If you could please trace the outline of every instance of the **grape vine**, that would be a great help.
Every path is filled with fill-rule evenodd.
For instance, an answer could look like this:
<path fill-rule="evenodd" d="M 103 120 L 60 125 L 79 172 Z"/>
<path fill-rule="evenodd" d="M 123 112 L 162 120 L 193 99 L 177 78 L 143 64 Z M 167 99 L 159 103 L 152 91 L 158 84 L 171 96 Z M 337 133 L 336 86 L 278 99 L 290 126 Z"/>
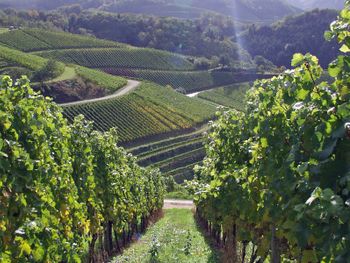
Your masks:
<path fill-rule="evenodd" d="M 295 54 L 292 61 L 293 69 L 269 80 L 257 81 L 252 89 L 248 92 L 246 113 L 231 111 L 219 113 L 218 121 L 213 122 L 206 146 L 207 156 L 202 166 L 198 168 L 199 178 L 190 185 L 196 192 L 197 215 L 202 223 L 225 249 L 227 262 L 245 262 L 247 244 L 252 246 L 250 262 L 264 261 L 277 262 L 350 262 L 350 138 L 349 133 L 350 111 L 350 59 L 348 55 L 350 51 L 350 1 L 346 1 L 346 8 L 341 12 L 337 21 L 331 24 L 331 30 L 325 34 L 327 38 L 336 38 L 343 45 L 340 50 L 344 53 L 329 65 L 329 81 L 321 81 L 323 70 L 318 64 L 318 59 L 310 54 Z M 242 250 L 238 250 L 238 241 L 242 244 Z"/>
<path fill-rule="evenodd" d="M 107 257 L 130 242 L 133 234 L 144 230 L 148 223 L 148 219 L 162 207 L 164 187 L 160 173 L 156 170 L 147 170 L 139 167 L 134 158 L 123 149 L 117 146 L 117 135 L 114 129 L 104 133 L 93 131 L 92 124 L 79 115 L 71 126 L 64 118 L 60 107 L 30 88 L 28 79 L 24 77 L 15 83 L 7 76 L 0 80 L 0 252 L 0 262 L 91 262 L 102 257 Z M 96 240 L 100 240 L 98 248 Z"/>

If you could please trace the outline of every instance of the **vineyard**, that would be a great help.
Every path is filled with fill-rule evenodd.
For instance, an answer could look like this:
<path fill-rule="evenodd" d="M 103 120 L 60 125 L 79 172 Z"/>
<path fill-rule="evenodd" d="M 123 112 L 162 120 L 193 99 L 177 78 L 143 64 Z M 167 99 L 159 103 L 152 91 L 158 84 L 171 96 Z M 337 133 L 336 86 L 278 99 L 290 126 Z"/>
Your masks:
<path fill-rule="evenodd" d="M 336 38 L 342 46 L 340 56 L 328 66 L 329 81 L 318 82 L 324 70 L 318 65 L 318 59 L 310 54 L 295 54 L 292 61 L 293 69 L 269 80 L 258 81 L 248 93 L 245 113 L 236 111 L 222 112 L 217 121 L 213 123 L 207 139 L 206 150 L 207 156 L 199 169 L 200 179 L 190 184 L 196 193 L 197 215 L 202 225 L 225 251 L 226 262 L 247 262 L 350 262 L 350 127 L 349 54 L 350 46 L 348 26 L 350 22 L 350 2 L 347 1 L 346 8 L 340 14 L 339 20 L 331 24 L 331 30 L 325 34 L 328 39 Z"/>
<path fill-rule="evenodd" d="M 220 263 L 220 253 L 212 247 L 210 246 L 198 227 L 194 218 L 191 210 L 186 208 L 182 209 L 175 208 L 175 209 L 164 210 L 164 217 L 154 225 L 150 227 L 148 231 L 141 238 L 141 240 L 125 250 L 121 256 L 111 259 L 110 263 L 148 263 L 153 262 L 176 263 Z"/>
<path fill-rule="evenodd" d="M 183 88 L 188 93 L 231 84 L 248 81 L 253 81 L 260 78 L 266 78 L 271 77 L 270 75 L 260 74 L 248 74 L 214 71 L 179 71 L 157 70 L 124 69 L 111 68 L 103 69 L 106 72 L 114 75 L 123 76 L 148 80 L 163 85 L 169 85 L 176 89 Z"/>
<path fill-rule="evenodd" d="M 3 77 L 0 82 L 0 113 L 1 119 L 0 130 L 1 134 L 0 145 L 0 262 L 91 262 L 104 261 L 115 252 L 119 252 L 130 242 L 133 235 L 144 231 L 148 224 L 150 216 L 156 215 L 163 204 L 164 185 L 160 174 L 154 170 L 140 168 L 133 157 L 117 146 L 117 135 L 114 129 L 104 133 L 93 131 L 93 125 L 79 116 L 70 126 L 62 115 L 62 111 L 58 106 L 31 89 L 26 78 L 21 79 L 14 85 L 9 77 Z"/>
<path fill-rule="evenodd" d="M 165 177 L 172 177 L 176 183 L 183 184 L 185 179 L 192 180 L 194 175 L 193 170 L 194 165 L 199 163 L 203 160 L 203 156 L 196 156 L 196 158 L 192 158 L 192 156 L 185 156 L 182 154 L 198 149 L 203 148 L 203 134 L 207 129 L 206 125 L 193 132 L 184 132 L 180 135 L 162 140 L 159 140 L 145 144 L 140 145 L 129 148 L 128 151 L 138 158 L 138 163 L 142 166 L 158 168 L 165 167 L 166 165 L 175 164 L 173 167 L 166 172 L 162 169 L 161 171 Z"/>
<path fill-rule="evenodd" d="M 115 42 L 97 39 L 89 37 L 78 35 L 62 32 L 58 32 L 50 31 L 39 29 L 20 29 L 7 32 L 0 35 L 0 43 L 19 50 L 26 52 L 38 51 L 43 50 L 63 49 L 72 48 L 82 48 L 105 47 L 126 47 L 127 45 L 122 44 Z"/>
<path fill-rule="evenodd" d="M 121 142 L 126 142 L 184 129 L 190 129 L 195 125 L 203 122 L 211 118 L 215 112 L 215 107 L 204 103 L 198 100 L 193 100 L 170 89 L 149 83 L 142 83 L 140 87 L 134 92 L 128 95 L 118 98 L 84 104 L 65 106 L 64 111 L 65 116 L 72 121 L 76 115 L 82 114 L 89 120 L 94 121 L 94 126 L 97 130 L 106 131 L 113 127 L 117 127 L 119 137 Z"/>
<path fill-rule="evenodd" d="M 127 80 L 123 78 L 110 75 L 100 71 L 87 68 L 78 66 L 76 67 L 75 68 L 76 74 L 85 80 L 90 81 L 94 83 L 100 87 L 104 88 L 109 91 L 113 92 L 121 88 L 127 84 Z"/>
<path fill-rule="evenodd" d="M 37 70 L 43 67 L 47 61 L 47 59 L 37 56 L 29 54 L 19 51 L 3 46 L 0 45 L 0 58 L 5 61 L 13 64 L 16 65 L 33 70 Z"/>
<path fill-rule="evenodd" d="M 65 49 L 49 51 L 35 52 L 34 54 L 47 58 L 59 60 L 65 63 L 72 63 L 83 66 L 93 68 L 136 68 L 157 69 L 180 70 L 189 70 L 193 69 L 193 64 L 190 62 L 183 56 L 163 51 L 143 48 L 81 48 L 79 49 Z"/>
<path fill-rule="evenodd" d="M 212 90 L 202 92 L 198 94 L 199 98 L 207 100 L 223 106 L 232 108 L 237 110 L 242 111 L 245 107 L 244 99 L 247 92 L 251 87 L 251 83 L 241 83 L 237 84 L 234 84 L 227 86 L 216 88 Z"/>

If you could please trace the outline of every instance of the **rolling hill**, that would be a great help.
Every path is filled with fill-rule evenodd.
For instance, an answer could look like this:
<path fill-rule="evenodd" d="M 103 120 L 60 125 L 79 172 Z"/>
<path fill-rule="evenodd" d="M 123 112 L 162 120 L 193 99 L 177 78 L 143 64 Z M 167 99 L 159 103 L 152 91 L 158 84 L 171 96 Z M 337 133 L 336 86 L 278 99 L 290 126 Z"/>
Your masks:
<path fill-rule="evenodd" d="M 75 65 L 66 65 L 61 62 L 47 59 L 42 57 L 16 50 L 0 44 L 0 75 L 9 75 L 15 79 L 25 75 L 32 81 L 32 86 L 37 89 L 41 90 L 44 94 L 52 97 L 57 102 L 65 102 L 95 97 L 105 96 L 117 90 L 126 85 L 126 79 L 108 74 L 103 72 Z M 17 46 L 18 42 L 14 42 Z"/>
<path fill-rule="evenodd" d="M 169 1 L 161 0 L 137 0 L 99 1 L 65 0 L 56 1 L 50 0 L 22 0 L 18 1 L 0 0 L 0 7 L 12 7 L 24 9 L 33 9 L 52 10 L 66 5 L 79 4 L 85 9 L 89 8 L 117 13 L 132 13 L 161 16 L 167 16 L 191 19 L 197 18 L 206 13 L 217 13 L 223 15 L 232 17 L 237 20 L 248 21 L 268 21 L 275 20 L 282 17 L 299 12 L 299 9 L 281 0 L 236 0 L 232 1 L 224 0 L 197 0 L 193 1 L 183 0 L 173 0 Z"/>
<path fill-rule="evenodd" d="M 48 59 L 60 61 L 67 64 L 73 64 L 82 66 L 88 68 L 98 69 L 117 76 L 126 76 L 126 77 L 152 81 L 161 85 L 170 85 L 175 89 L 182 88 L 186 93 L 211 88 L 217 86 L 227 85 L 238 82 L 254 80 L 265 76 L 252 73 L 243 74 L 239 69 L 237 73 L 226 71 L 196 69 L 195 62 L 196 58 L 150 48 L 138 48 L 116 42 L 104 40 L 62 32 L 55 32 L 39 29 L 18 29 L 0 34 L 0 43 L 25 52 Z"/>
<path fill-rule="evenodd" d="M 119 1 L 110 5 L 106 5 L 102 7 L 103 10 L 111 12 L 149 14 L 147 15 L 166 16 L 194 19 L 205 13 L 213 12 L 232 17 L 236 20 L 247 21 L 274 20 L 288 15 L 296 13 L 299 11 L 296 7 L 289 5 L 282 1 L 278 0 L 236 0 L 232 1 L 222 0 L 201 0 L 189 1 L 179 0 L 165 1 L 143 0 L 129 0 L 125 1 Z"/>
<path fill-rule="evenodd" d="M 159 137 L 162 134 L 184 130 L 191 130 L 193 126 L 201 123 L 211 118 L 215 112 L 215 107 L 209 103 L 205 103 L 201 100 L 189 98 L 172 90 L 173 89 L 145 82 L 133 92 L 123 97 L 88 103 L 74 105 L 64 106 L 64 113 L 71 121 L 76 115 L 83 114 L 88 119 L 94 121 L 95 128 L 102 131 L 106 131 L 113 127 L 117 127 L 120 141 L 124 143 L 130 142 L 141 141 L 155 136 Z"/>
<path fill-rule="evenodd" d="M 267 25 L 258 27 L 253 25 L 246 32 L 241 35 L 242 46 L 253 56 L 260 55 L 271 61 L 276 65 L 290 67 L 290 62 L 294 53 L 305 53 L 309 52 L 318 57 L 322 66 L 326 67 L 328 63 L 335 59 L 338 53 L 339 45 L 334 41 L 326 41 L 324 37 L 324 32 L 329 29 L 329 24 L 336 19 L 338 12 L 334 10 L 321 10 L 317 9 L 300 15 L 287 18 L 269 26 Z"/>
<path fill-rule="evenodd" d="M 165 175 L 173 177 L 179 184 L 193 177 L 193 167 L 201 162 L 204 156 L 202 132 L 208 128 L 202 128 L 203 123 L 214 117 L 218 104 L 198 98 L 190 98 L 173 90 L 178 89 L 187 93 L 243 81 L 253 80 L 265 75 L 258 75 L 253 72 L 248 73 L 214 70 L 197 70 L 194 62 L 196 58 L 159 50 L 147 48 L 138 48 L 116 42 L 103 40 L 74 34 L 36 29 L 23 28 L 0 33 L 0 49 L 4 50 L 3 54 L 18 54 L 10 57 L 20 57 L 24 62 L 29 61 L 29 65 L 37 65 L 35 69 L 39 69 L 49 61 L 62 61 L 57 63 L 63 67 L 61 74 L 50 80 L 43 83 L 34 83 L 37 89 L 41 89 L 46 96 L 52 96 L 58 102 L 67 102 L 83 100 L 88 101 L 64 104 L 64 114 L 71 122 L 77 115 L 82 114 L 89 120 L 93 120 L 95 130 L 106 131 L 113 127 L 117 128 L 120 142 L 125 146 L 130 147 L 129 151 L 138 157 L 140 165 L 158 167 Z M 123 76 L 139 80 L 142 84 L 127 95 L 94 101 L 88 100 L 97 97 L 102 97 L 114 92 L 126 84 L 126 80 Z M 165 86 L 170 84 L 174 89 Z"/>
<path fill-rule="evenodd" d="M 339 10 L 343 8 L 344 6 L 344 0 L 287 0 L 288 3 L 302 9 L 307 10 L 318 8 L 320 9 L 324 9 L 328 8 L 331 9 L 335 9 Z"/>

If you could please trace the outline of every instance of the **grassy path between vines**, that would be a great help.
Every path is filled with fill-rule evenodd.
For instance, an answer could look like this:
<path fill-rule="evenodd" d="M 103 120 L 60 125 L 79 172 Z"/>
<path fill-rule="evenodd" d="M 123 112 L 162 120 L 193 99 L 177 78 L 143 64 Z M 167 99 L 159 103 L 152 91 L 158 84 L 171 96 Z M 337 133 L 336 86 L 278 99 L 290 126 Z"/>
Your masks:
<path fill-rule="evenodd" d="M 201 231 L 197 226 L 194 218 L 193 213 L 190 209 L 182 208 L 172 209 L 164 210 L 164 217 L 148 229 L 146 233 L 135 243 L 130 247 L 124 251 L 122 255 L 115 258 L 110 262 L 117 263 L 143 263 L 154 262 L 163 263 L 213 263 L 220 262 L 219 255 L 207 242 Z M 158 254 L 152 258 L 152 254 Z"/>

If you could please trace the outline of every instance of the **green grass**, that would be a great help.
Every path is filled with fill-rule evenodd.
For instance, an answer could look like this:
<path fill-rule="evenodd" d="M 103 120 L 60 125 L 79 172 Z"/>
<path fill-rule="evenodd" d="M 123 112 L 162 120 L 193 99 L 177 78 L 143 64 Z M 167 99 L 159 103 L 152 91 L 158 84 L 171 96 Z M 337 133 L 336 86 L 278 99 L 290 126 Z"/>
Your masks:
<path fill-rule="evenodd" d="M 1 28 L 0 26 L 0 34 L 2 34 L 7 32 L 10 30 L 7 28 Z"/>
<path fill-rule="evenodd" d="M 68 80 L 73 79 L 77 76 L 75 69 L 72 67 L 66 66 L 63 73 L 59 76 L 49 81 L 50 82 L 56 82 Z"/>
<path fill-rule="evenodd" d="M 86 80 L 90 81 L 101 87 L 113 92 L 116 91 L 121 88 L 127 84 L 127 80 L 124 78 L 110 75 L 101 71 L 91 69 L 79 66 L 75 68 L 76 73 L 81 77 Z"/>
<path fill-rule="evenodd" d="M 197 227 L 195 220 L 191 211 L 187 209 L 173 209 L 165 211 L 164 217 L 161 220 L 151 227 L 139 241 L 124 251 L 122 255 L 115 258 L 110 262 L 115 263 L 146 263 L 151 262 L 150 250 L 155 241 L 159 242 L 158 253 L 159 251 L 158 262 L 161 263 L 211 263 L 220 262 L 219 255 L 206 241 L 201 232 Z M 187 246 L 189 254 L 185 255 L 186 248 Z"/>
<path fill-rule="evenodd" d="M 50 51 L 34 52 L 38 55 L 47 58 L 57 59 L 65 63 L 72 63 L 91 68 L 102 68 L 106 69 L 111 68 L 130 68 L 157 69 L 180 70 L 190 70 L 194 67 L 192 63 L 187 60 L 184 56 L 164 51 L 146 48 L 80 48 L 78 49 L 65 49 Z"/>
<path fill-rule="evenodd" d="M 251 83 L 247 82 L 243 82 L 245 83 L 240 83 L 222 87 L 213 89 L 213 90 L 202 92 L 198 95 L 198 97 L 215 103 L 224 106 L 228 107 L 233 108 L 240 111 L 244 110 L 245 106 L 245 101 L 244 103 L 246 93 L 251 86 Z"/>
<path fill-rule="evenodd" d="M 173 189 L 169 192 L 165 193 L 165 194 L 164 198 L 167 199 L 184 200 L 193 200 L 193 195 L 189 193 L 189 192 L 183 184 L 178 184 L 175 182 Z"/>
<path fill-rule="evenodd" d="M 174 191 L 172 192 L 166 193 L 165 196 L 166 199 L 185 200 L 192 200 L 193 198 L 193 196 L 186 192 L 182 191 Z"/>

